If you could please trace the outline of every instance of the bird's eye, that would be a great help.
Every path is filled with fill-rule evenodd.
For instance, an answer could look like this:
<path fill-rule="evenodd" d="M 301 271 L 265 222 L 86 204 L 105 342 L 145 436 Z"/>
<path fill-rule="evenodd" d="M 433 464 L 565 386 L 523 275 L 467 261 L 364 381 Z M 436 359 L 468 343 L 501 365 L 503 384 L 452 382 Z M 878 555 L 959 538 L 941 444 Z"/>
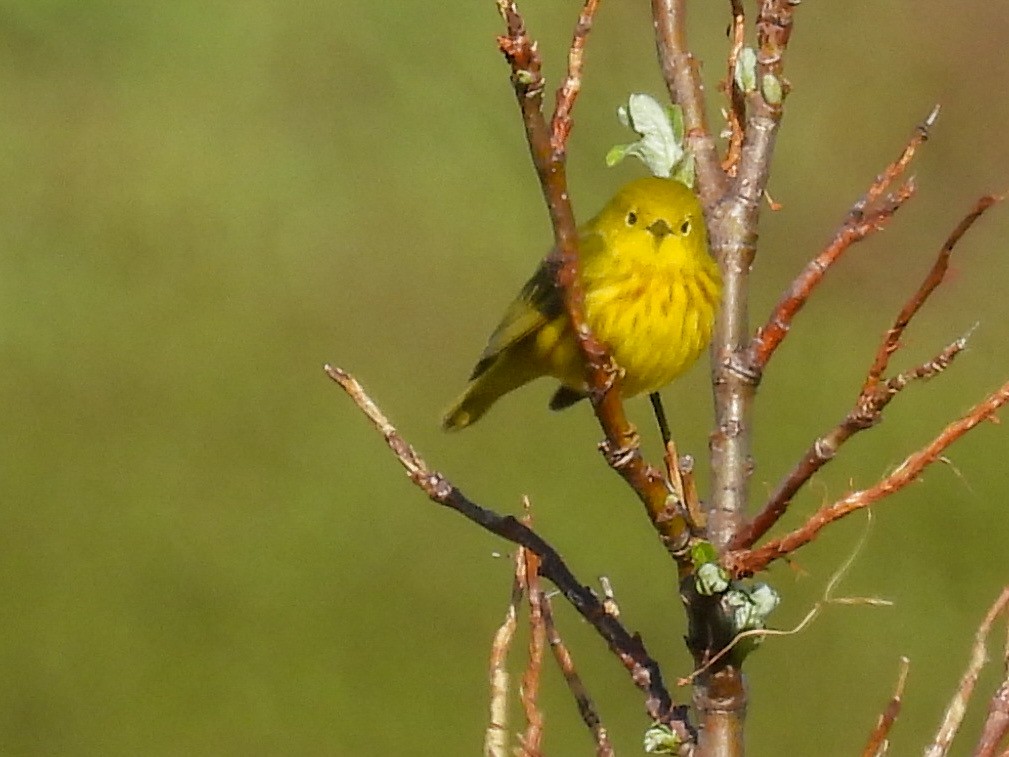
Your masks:
<path fill-rule="evenodd" d="M 637 215 L 633 210 L 627 214 L 626 218 L 626 222 L 628 226 L 632 226 L 636 224 L 638 219 Z"/>
<path fill-rule="evenodd" d="M 686 235 L 690 233 L 691 229 L 691 223 L 689 219 L 683 221 L 681 225 L 679 230 L 681 235 Z"/>

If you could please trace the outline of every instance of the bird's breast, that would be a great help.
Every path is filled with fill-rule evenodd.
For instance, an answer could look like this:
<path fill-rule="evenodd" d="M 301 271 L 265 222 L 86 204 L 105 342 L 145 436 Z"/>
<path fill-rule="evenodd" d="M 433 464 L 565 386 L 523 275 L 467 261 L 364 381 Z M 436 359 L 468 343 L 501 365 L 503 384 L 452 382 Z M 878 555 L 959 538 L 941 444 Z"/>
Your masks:
<path fill-rule="evenodd" d="M 651 265 L 624 268 L 612 276 L 585 281 L 586 317 L 595 335 L 609 346 L 613 357 L 624 372 L 623 393 L 628 396 L 655 391 L 669 383 L 694 363 L 710 341 L 719 292 L 717 284 L 703 269 Z"/>

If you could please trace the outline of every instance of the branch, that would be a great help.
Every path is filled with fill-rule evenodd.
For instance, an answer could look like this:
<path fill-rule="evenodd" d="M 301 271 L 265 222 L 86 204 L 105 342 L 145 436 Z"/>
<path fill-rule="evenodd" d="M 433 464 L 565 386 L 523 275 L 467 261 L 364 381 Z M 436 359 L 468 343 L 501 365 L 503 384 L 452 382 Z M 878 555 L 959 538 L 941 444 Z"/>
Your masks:
<path fill-rule="evenodd" d="M 555 625 L 550 599 L 543 591 L 537 589 L 540 609 L 545 627 L 547 640 L 556 661 L 564 676 L 570 691 L 575 699 L 581 718 L 592 733 L 596 746 L 596 757 L 613 757 L 614 752 L 607 730 L 603 725 L 592 699 L 588 693 L 576 669 L 572 658 Z"/>
<path fill-rule="evenodd" d="M 906 657 L 901 657 L 901 667 L 894 693 L 884 710 L 880 715 L 876 724 L 862 753 L 862 757 L 880 757 L 886 753 L 888 746 L 887 738 L 892 727 L 900 713 L 902 705 L 902 700 L 907 678 L 910 660 Z"/>
<path fill-rule="evenodd" d="M 780 519 L 801 487 L 821 468 L 834 458 L 841 445 L 857 433 L 872 427 L 881 421 L 883 411 L 892 399 L 912 381 L 934 377 L 946 369 L 966 345 L 969 333 L 950 344 L 932 359 L 883 381 L 882 377 L 891 356 L 899 347 L 899 340 L 911 320 L 944 278 L 952 251 L 965 233 L 982 214 L 1001 198 L 993 195 L 981 198 L 951 233 L 942 246 L 932 267 L 915 293 L 908 299 L 882 341 L 853 408 L 837 426 L 814 441 L 752 522 L 738 533 L 730 548 L 734 549 L 749 548 Z"/>
<path fill-rule="evenodd" d="M 792 283 L 775 307 L 766 323 L 758 329 L 750 345 L 746 361 L 750 370 L 759 375 L 790 330 L 794 318 L 830 268 L 851 246 L 885 227 L 895 213 L 915 192 L 913 181 L 906 182 L 880 207 L 875 206 L 893 182 L 903 174 L 918 148 L 928 138 L 929 132 L 938 117 L 940 107 L 936 106 L 910 139 L 899 157 L 880 174 L 862 197 L 854 206 L 828 246 L 813 259 Z"/>
<path fill-rule="evenodd" d="M 749 481 L 752 468 L 750 437 L 755 388 L 760 375 L 748 370 L 744 358 L 750 339 L 748 319 L 749 273 L 755 260 L 761 204 L 767 185 L 777 132 L 780 124 L 785 84 L 782 75 L 783 56 L 791 31 L 794 0 L 760 0 L 757 22 L 757 88 L 746 97 L 747 115 L 736 175 L 716 206 L 710 209 L 707 217 L 711 247 L 723 273 L 722 307 L 717 315 L 712 343 L 712 380 L 715 404 L 715 429 L 710 439 L 713 495 L 709 509 L 708 536 L 718 549 L 725 549 L 742 526 L 748 509 Z M 765 87 L 764 82 L 777 84 Z"/>
<path fill-rule="evenodd" d="M 533 531 L 512 516 L 502 516 L 473 502 L 441 474 L 432 470 L 412 446 L 403 438 L 354 377 L 337 367 L 327 365 L 324 370 L 349 396 L 382 436 L 413 482 L 435 503 L 456 511 L 488 531 L 525 548 L 539 559 L 538 573 L 552 582 L 580 615 L 596 630 L 629 673 L 635 685 L 646 695 L 645 708 L 652 719 L 670 726 L 685 743 L 695 741 L 693 730 L 688 721 L 686 707 L 674 705 L 664 684 L 658 663 L 648 655 L 643 642 L 637 634 L 631 634 L 605 607 L 592 590 L 577 580 L 556 550 Z"/>
<path fill-rule="evenodd" d="M 652 0 L 653 25 L 655 29 L 657 53 L 670 99 L 681 106 L 683 110 L 687 145 L 696 162 L 700 198 L 705 207 L 710 209 L 722 199 L 727 187 L 726 177 L 719 163 L 716 145 L 708 127 L 702 83 L 697 63 L 687 47 L 685 30 L 686 0 Z"/>
<path fill-rule="evenodd" d="M 983 421 L 994 417 L 995 413 L 1009 401 L 1009 383 L 1008 381 L 959 419 L 951 423 L 927 445 L 909 456 L 890 474 L 868 489 L 854 491 L 836 502 L 821 508 L 801 527 L 782 537 L 755 549 L 734 551 L 727 554 L 724 561 L 726 569 L 737 576 L 750 575 L 765 568 L 772 562 L 791 553 L 814 539 L 822 528 L 854 512 L 867 507 L 903 488 L 917 479 L 926 467 L 940 459 L 944 451 L 955 441 Z"/>
<path fill-rule="evenodd" d="M 506 663 L 507 658 L 517 625 L 517 616 L 518 606 L 526 590 L 526 572 L 525 549 L 521 547 L 516 552 L 514 574 L 510 599 L 504 621 L 496 633 L 492 644 L 489 669 L 490 697 L 490 721 L 485 733 L 484 752 L 485 757 L 509 757 L 511 753 L 508 742 L 507 713 L 507 699 L 509 687 L 509 676 Z"/>
<path fill-rule="evenodd" d="M 586 0 L 575 29 L 568 57 L 568 66 L 565 79 L 557 93 L 554 113 L 551 123 L 552 139 L 555 161 L 563 161 L 566 150 L 566 143 L 572 127 L 571 114 L 575 99 L 580 91 L 585 44 L 593 22 L 600 0 Z"/>
<path fill-rule="evenodd" d="M 521 757 L 542 757 L 543 716 L 538 704 L 541 674 L 546 642 L 546 631 L 542 613 L 541 592 L 538 579 L 539 558 L 527 550 L 523 550 L 526 564 L 525 571 L 528 589 L 529 617 L 528 662 L 520 690 L 520 696 L 526 719 L 526 728 L 521 740 Z"/>
<path fill-rule="evenodd" d="M 919 288 L 906 303 L 897 317 L 893 325 L 887 332 L 884 340 L 879 349 L 862 389 L 862 395 L 872 392 L 879 383 L 888 365 L 890 357 L 900 347 L 900 339 L 911 320 L 924 304 L 927 299 L 943 280 L 948 268 L 951 253 L 961 238 L 990 207 L 1003 198 L 999 196 L 989 195 L 979 199 L 972 210 L 965 216 L 949 236 L 941 249 L 933 266 Z"/>
<path fill-rule="evenodd" d="M 733 194 L 747 204 L 751 205 L 754 213 L 767 187 L 775 142 L 783 111 L 781 106 L 788 87 L 783 75 L 784 56 L 792 30 L 792 14 L 800 0 L 759 0 L 760 7 L 756 24 L 757 38 L 757 88 L 747 97 L 748 115 L 739 167 L 733 187 Z"/>
<path fill-rule="evenodd" d="M 1009 680 L 1004 680 L 990 701 L 988 712 L 977 747 L 974 753 L 975 757 L 991 757 L 996 754 L 996 750 L 1009 731 Z"/>
<path fill-rule="evenodd" d="M 965 714 L 968 703 L 981 671 L 987 660 L 986 639 L 994 622 L 999 615 L 1004 613 L 1009 603 L 1009 587 L 1006 587 L 990 608 L 975 635 L 975 641 L 971 651 L 968 666 L 950 703 L 944 716 L 943 721 L 932 743 L 924 752 L 924 757 L 940 757 L 946 754 Z"/>
<path fill-rule="evenodd" d="M 543 86 L 540 58 L 535 44 L 529 36 L 514 0 L 498 0 L 498 5 L 507 27 L 507 34 L 499 38 L 499 45 L 512 69 L 512 81 L 522 114 L 528 143 L 554 229 L 555 247 L 552 253 L 556 282 L 564 295 L 565 308 L 586 364 L 586 379 L 590 401 L 606 438 L 602 448 L 608 462 L 636 492 L 664 545 L 681 567 L 688 565 L 687 545 L 690 535 L 682 504 L 676 500 L 668 483 L 659 471 L 644 460 L 640 452 L 638 435 L 627 419 L 620 394 L 618 372 L 605 346 L 593 336 L 584 315 L 584 293 L 580 279 L 577 246 L 578 234 L 567 188 L 565 168 L 566 142 L 571 129 L 571 111 L 580 88 L 585 43 L 599 0 L 586 0 L 569 50 L 567 75 L 557 94 L 557 104 L 549 127 L 542 110 Z"/>
<path fill-rule="evenodd" d="M 727 60 L 727 74 L 723 86 L 729 101 L 727 116 L 729 127 L 729 143 L 726 155 L 721 164 L 726 176 L 733 177 L 737 175 L 744 135 L 744 123 L 746 116 L 746 108 L 745 97 L 736 80 L 736 66 L 745 41 L 745 18 L 742 0 L 730 0 L 732 16 L 732 23 L 730 33 L 732 42 Z"/>

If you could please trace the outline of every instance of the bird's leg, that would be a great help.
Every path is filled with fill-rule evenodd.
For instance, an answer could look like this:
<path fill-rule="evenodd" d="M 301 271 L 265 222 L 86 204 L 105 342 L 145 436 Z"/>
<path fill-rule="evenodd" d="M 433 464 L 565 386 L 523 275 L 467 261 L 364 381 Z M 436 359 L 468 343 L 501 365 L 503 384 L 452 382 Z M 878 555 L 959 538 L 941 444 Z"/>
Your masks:
<path fill-rule="evenodd" d="M 652 405 L 659 428 L 662 440 L 663 447 L 668 449 L 671 441 L 671 434 L 659 391 L 649 393 L 649 399 Z"/>

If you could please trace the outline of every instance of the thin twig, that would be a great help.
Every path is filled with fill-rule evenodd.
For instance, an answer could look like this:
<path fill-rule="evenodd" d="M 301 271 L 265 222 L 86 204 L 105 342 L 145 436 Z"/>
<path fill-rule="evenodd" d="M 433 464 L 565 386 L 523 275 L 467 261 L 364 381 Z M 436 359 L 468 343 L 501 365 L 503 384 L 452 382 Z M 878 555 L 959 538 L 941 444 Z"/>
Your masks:
<path fill-rule="evenodd" d="M 1000 198 L 993 196 L 986 196 L 981 198 L 951 233 L 940 249 L 935 262 L 916 291 L 907 301 L 881 342 L 875 358 L 852 409 L 838 425 L 815 440 L 770 497 L 760 513 L 738 533 L 730 547 L 734 549 L 749 548 L 783 516 L 793 498 L 812 476 L 835 457 L 841 445 L 857 433 L 875 426 L 882 418 L 882 413 L 891 400 L 911 382 L 934 377 L 946 369 L 965 347 L 972 330 L 947 346 L 936 356 L 912 369 L 904 371 L 884 381 L 881 377 L 888 365 L 889 359 L 899 346 L 899 340 L 910 321 L 931 294 L 941 283 L 948 268 L 949 257 L 958 242 L 974 222 Z"/>
<path fill-rule="evenodd" d="M 524 547 L 539 558 L 538 573 L 552 582 L 580 615 L 595 629 L 631 676 L 632 681 L 645 695 L 645 710 L 652 719 L 669 725 L 685 743 L 695 741 L 695 734 L 687 719 L 687 708 L 675 706 L 664 684 L 658 663 L 650 657 L 640 637 L 629 632 L 605 607 L 594 592 L 577 579 L 554 548 L 533 531 L 512 516 L 502 516 L 473 502 L 439 472 L 431 470 L 416 450 L 403 438 L 354 377 L 342 369 L 327 364 L 325 371 L 349 396 L 382 436 L 413 482 L 435 503 L 456 511 L 483 528 L 511 542 Z"/>
<path fill-rule="evenodd" d="M 946 369 L 965 347 L 971 331 L 947 346 L 936 356 L 914 368 L 891 378 L 865 395 L 860 395 L 846 417 L 832 429 L 815 440 L 771 495 L 762 509 L 737 535 L 729 548 L 744 549 L 753 545 L 780 520 L 799 491 L 821 468 L 834 459 L 841 446 L 857 433 L 875 426 L 881 420 L 883 411 L 892 399 L 912 381 L 934 377 Z"/>
<path fill-rule="evenodd" d="M 568 137 L 572 127 L 571 113 L 575 101 L 580 91 L 584 57 L 585 44 L 596 14 L 600 0 L 586 0 L 578 20 L 569 50 L 567 72 L 562 85 L 557 92 L 555 108 L 551 123 L 551 130 L 555 161 L 563 161 Z"/>
<path fill-rule="evenodd" d="M 723 196 L 727 187 L 726 177 L 719 162 L 716 146 L 707 122 L 702 82 L 697 62 L 687 48 L 685 31 L 686 0 L 652 0 L 652 9 L 658 57 L 670 99 L 682 107 L 686 129 L 686 143 L 696 162 L 700 197 L 705 207 L 712 208 Z"/>
<path fill-rule="evenodd" d="M 881 380 L 886 370 L 891 356 L 900 347 L 900 339 L 911 320 L 920 309 L 931 294 L 942 282 L 948 269 L 949 261 L 952 252 L 961 238 L 971 227 L 992 205 L 1001 200 L 1001 196 L 988 195 L 979 199 L 972 210 L 963 218 L 944 243 L 933 266 L 918 289 L 907 301 L 891 327 L 887 332 L 863 385 L 862 394 L 870 393 Z"/>
<path fill-rule="evenodd" d="M 525 549 L 520 546 L 514 557 L 514 573 L 511 594 L 504 621 L 496 633 L 492 645 L 489 668 L 490 690 L 490 721 L 485 734 L 484 757 L 511 757 L 508 738 L 509 734 L 507 726 L 508 714 L 507 702 L 510 683 L 506 662 L 517 625 L 517 614 L 518 606 L 526 590 L 526 570 Z"/>
<path fill-rule="evenodd" d="M 521 739 L 522 757 L 542 757 L 543 716 L 538 703 L 540 684 L 546 641 L 546 630 L 543 616 L 541 599 L 543 595 L 538 580 L 539 557 L 525 549 L 527 586 L 528 590 L 529 618 L 528 662 L 522 680 L 520 696 L 526 719 L 526 729 Z M 529 526 L 528 511 L 524 523 Z"/>
<path fill-rule="evenodd" d="M 727 116 L 729 127 L 729 142 L 726 155 L 722 162 L 722 167 L 727 176 L 734 177 L 738 170 L 744 136 L 744 124 L 746 116 L 745 97 L 736 80 L 736 66 L 745 41 L 745 18 L 742 0 L 730 0 L 732 16 L 732 23 L 730 33 L 732 41 L 727 61 L 727 75 L 723 85 L 729 101 Z"/>
<path fill-rule="evenodd" d="M 724 566 L 735 575 L 749 575 L 765 568 L 772 562 L 791 553 L 814 539 L 825 526 L 897 492 L 917 479 L 926 467 L 941 459 L 944 451 L 954 442 L 980 423 L 993 417 L 998 410 L 1009 401 L 1009 382 L 1007 382 L 959 418 L 945 427 L 930 443 L 910 455 L 891 473 L 868 489 L 854 491 L 837 501 L 821 508 L 801 527 L 756 549 L 732 551 L 725 556 Z"/>
<path fill-rule="evenodd" d="M 889 733 L 901 710 L 903 696 L 909 669 L 909 659 L 901 656 L 901 664 L 897 682 L 894 693 L 886 707 L 880 715 L 863 751 L 862 757 L 884 757 L 888 748 L 888 739 Z"/>
<path fill-rule="evenodd" d="M 538 602 L 546 632 L 546 637 L 554 657 L 564 676 L 569 689 L 575 700 L 581 717 L 593 736 L 596 746 L 596 757 L 613 757 L 614 751 L 606 728 L 602 723 L 595 705 L 575 667 L 573 660 L 556 627 L 550 600 L 543 591 L 539 591 Z"/>
<path fill-rule="evenodd" d="M 988 713 L 984 723 L 979 741 L 974 753 L 975 757 L 992 757 L 1009 732 L 1009 680 L 1004 680 L 989 703 Z"/>
<path fill-rule="evenodd" d="M 853 207 L 830 243 L 806 267 L 792 283 L 775 307 L 765 324 L 758 329 L 750 345 L 747 360 L 749 369 L 759 375 L 790 330 L 794 318 L 831 266 L 854 244 L 886 226 L 894 214 L 914 193 L 913 181 L 905 182 L 890 199 L 877 208 L 878 203 L 893 182 L 902 175 L 920 145 L 927 140 L 929 131 L 938 116 L 939 109 L 937 105 L 906 144 L 900 156 L 879 175 L 863 196 Z"/>
<path fill-rule="evenodd" d="M 924 757 L 941 757 L 947 753 L 965 714 L 967 706 L 981 671 L 987 660 L 986 640 L 992 626 L 997 617 L 1004 612 L 1009 604 L 1009 586 L 1006 586 L 989 609 L 977 631 L 967 667 L 949 704 L 932 744 L 924 752 Z"/>

